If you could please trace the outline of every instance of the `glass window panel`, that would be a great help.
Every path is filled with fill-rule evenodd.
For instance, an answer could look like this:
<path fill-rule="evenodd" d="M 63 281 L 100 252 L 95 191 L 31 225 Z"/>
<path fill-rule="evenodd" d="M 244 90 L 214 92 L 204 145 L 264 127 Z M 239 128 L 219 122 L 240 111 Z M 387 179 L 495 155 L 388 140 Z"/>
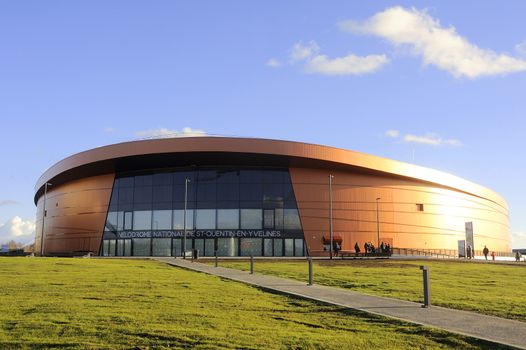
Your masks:
<path fill-rule="evenodd" d="M 116 232 L 117 230 L 118 225 L 117 212 L 108 212 L 105 228 L 106 231 Z"/>
<path fill-rule="evenodd" d="M 240 205 L 239 201 L 217 201 L 216 203 L 216 207 L 219 209 L 235 209 L 240 207 Z"/>
<path fill-rule="evenodd" d="M 283 208 L 284 206 L 284 205 L 283 201 L 264 201 L 263 204 L 263 208 Z"/>
<path fill-rule="evenodd" d="M 152 186 L 153 180 L 153 176 L 151 175 L 138 175 L 140 176 L 135 176 L 135 187 L 150 186 Z"/>
<path fill-rule="evenodd" d="M 178 257 L 182 256 L 182 239 L 178 238 L 174 238 L 176 239 L 173 239 L 173 256 Z"/>
<path fill-rule="evenodd" d="M 167 173 L 158 173 L 153 175 L 153 185 L 156 186 L 165 186 L 169 184 L 170 188 L 173 182 L 173 173 L 169 172 L 165 172 Z"/>
<path fill-rule="evenodd" d="M 284 209 L 284 228 L 287 230 L 301 230 L 301 225 L 299 216 L 298 211 L 297 209 Z"/>
<path fill-rule="evenodd" d="M 118 241 L 117 239 L 117 256 L 124 256 L 124 241 L 123 239 L 119 239 Z"/>
<path fill-rule="evenodd" d="M 256 170 L 249 169 L 245 170 L 241 170 L 240 173 L 240 183 L 262 183 L 262 171 L 260 170 Z"/>
<path fill-rule="evenodd" d="M 239 184 L 235 183 L 237 184 L 218 184 L 217 187 L 217 200 L 220 201 L 235 201 L 239 200 Z"/>
<path fill-rule="evenodd" d="M 132 203 L 133 203 L 133 191 L 134 193 L 133 187 L 127 187 L 123 188 L 119 188 L 119 204 Z"/>
<path fill-rule="evenodd" d="M 263 182 L 266 183 L 283 183 L 285 179 L 285 171 L 283 170 L 264 170 L 263 173 Z"/>
<path fill-rule="evenodd" d="M 150 256 L 151 240 L 150 238 L 134 238 L 133 241 L 133 256 Z"/>
<path fill-rule="evenodd" d="M 231 237 L 227 238 L 218 238 L 217 240 L 217 244 L 218 256 L 238 256 L 238 239 L 236 238 Z"/>
<path fill-rule="evenodd" d="M 216 184 L 214 183 L 199 183 L 197 187 L 197 201 L 200 202 L 208 202 L 212 202 L 216 200 Z"/>
<path fill-rule="evenodd" d="M 198 183 L 200 184 L 206 182 L 210 182 L 215 183 L 217 179 L 217 171 L 215 170 L 199 170 L 198 175 Z"/>
<path fill-rule="evenodd" d="M 121 189 L 125 187 L 133 187 L 134 185 L 134 177 L 121 177 L 123 178 L 119 178 L 119 188 Z"/>
<path fill-rule="evenodd" d="M 294 255 L 297 256 L 303 256 L 304 249 L 303 248 L 303 239 L 295 239 L 294 246 Z"/>
<path fill-rule="evenodd" d="M 113 240 L 109 240 L 109 256 L 115 256 L 116 248 L 116 240 L 112 239 Z"/>
<path fill-rule="evenodd" d="M 283 256 L 283 240 L 281 239 L 275 239 L 273 240 L 274 248 L 274 256 Z"/>
<path fill-rule="evenodd" d="M 297 209 L 296 202 L 294 201 L 287 201 L 285 202 L 284 203 L 284 207 L 287 209 Z"/>
<path fill-rule="evenodd" d="M 286 201 L 295 201 L 295 198 L 292 186 L 290 183 L 283 185 L 283 199 Z"/>
<path fill-rule="evenodd" d="M 263 197 L 263 185 L 261 184 L 240 184 L 240 200 L 245 201 L 262 201 Z"/>
<path fill-rule="evenodd" d="M 153 229 L 156 230 L 167 230 L 171 229 L 172 225 L 172 210 L 157 210 L 153 211 Z"/>
<path fill-rule="evenodd" d="M 125 239 L 124 242 L 124 255 L 127 256 L 131 256 L 132 250 L 132 243 L 131 239 Z"/>
<path fill-rule="evenodd" d="M 198 256 L 204 256 L 204 239 L 194 239 L 194 250 L 195 248 L 198 252 Z"/>
<path fill-rule="evenodd" d="M 184 228 L 183 224 L 184 225 L 183 221 L 184 217 L 184 210 L 174 210 L 173 213 L 173 224 L 172 228 L 175 230 L 183 230 Z M 194 225 L 193 224 L 193 217 L 194 219 L 193 209 L 187 209 L 186 220 L 186 229 L 189 230 L 193 229 Z"/>
<path fill-rule="evenodd" d="M 243 256 L 261 256 L 262 252 L 262 239 L 260 238 L 241 238 L 240 241 L 240 255 Z"/>
<path fill-rule="evenodd" d="M 215 229 L 216 227 L 216 210 L 214 209 L 199 209 L 197 210 L 196 211 L 196 229 Z"/>
<path fill-rule="evenodd" d="M 152 201 L 152 189 L 151 185 L 146 187 L 135 187 L 134 190 L 134 198 L 133 202 L 136 203 L 151 203 Z"/>
<path fill-rule="evenodd" d="M 111 198 L 110 203 L 110 207 L 114 207 L 118 205 L 118 179 L 116 179 L 112 190 Z"/>
<path fill-rule="evenodd" d="M 278 230 L 283 230 L 284 224 L 283 220 L 284 218 L 284 210 L 282 209 L 275 209 L 275 229 Z"/>
<path fill-rule="evenodd" d="M 123 224 L 124 230 L 132 230 L 133 216 L 133 212 L 129 211 L 130 212 L 124 212 L 124 226 Z"/>
<path fill-rule="evenodd" d="M 266 201 L 283 201 L 283 184 L 264 184 L 263 187 L 263 200 Z"/>
<path fill-rule="evenodd" d="M 185 194 L 185 189 L 184 180 L 182 184 L 174 184 L 173 189 L 173 200 L 176 201 L 184 202 Z M 187 195 L 187 202 L 190 202 L 195 201 L 196 195 L 196 185 L 194 182 L 190 182 L 189 184 L 188 182 Z"/>
<path fill-rule="evenodd" d="M 238 183 L 239 181 L 239 171 L 237 170 L 219 170 L 217 173 L 217 183 L 223 183 L 221 184 L 230 183 Z"/>
<path fill-rule="evenodd" d="M 283 255 L 288 256 L 293 256 L 294 254 L 293 243 L 293 239 L 284 239 L 285 254 Z"/>
<path fill-rule="evenodd" d="M 214 256 L 215 246 L 215 240 L 213 239 L 205 239 L 205 252 L 204 256 L 206 256 L 211 257 L 209 256 Z"/>
<path fill-rule="evenodd" d="M 239 203 L 239 207 L 245 208 L 247 209 L 251 208 L 254 209 L 258 208 L 262 208 L 262 201 L 240 201 Z"/>
<path fill-rule="evenodd" d="M 173 209 L 184 209 L 184 202 L 173 202 Z M 188 209 L 192 209 L 196 207 L 195 202 L 190 202 L 190 201 L 186 203 L 187 210 Z"/>
<path fill-rule="evenodd" d="M 268 238 L 264 239 L 264 256 L 273 256 L 273 239 L 266 239 Z"/>
<path fill-rule="evenodd" d="M 216 207 L 216 202 L 214 201 L 198 201 L 196 205 L 196 209 L 215 209 Z"/>
<path fill-rule="evenodd" d="M 262 227 L 262 210 L 260 209 L 241 209 L 241 229 L 261 229 Z"/>
<path fill-rule="evenodd" d="M 118 213 L 117 211 L 117 229 L 118 231 L 122 231 L 124 228 L 124 213 L 123 211 L 119 211 Z"/>
<path fill-rule="evenodd" d="M 267 229 L 273 229 L 274 227 L 274 209 L 265 209 L 264 212 L 264 228 Z"/>
<path fill-rule="evenodd" d="M 153 189 L 153 201 L 154 203 L 161 202 L 167 202 L 171 203 L 172 202 L 173 190 L 172 186 L 168 186 L 167 185 L 163 186 L 154 186 Z"/>
<path fill-rule="evenodd" d="M 217 209 L 217 229 L 239 229 L 239 209 Z"/>
<path fill-rule="evenodd" d="M 134 211 L 133 214 L 133 230 L 151 230 L 152 226 L 152 212 L 150 211 Z"/>
<path fill-rule="evenodd" d="M 102 251 L 102 256 L 109 256 L 109 240 L 103 240 Z"/>
<path fill-rule="evenodd" d="M 152 255 L 155 256 L 170 256 L 171 254 L 171 238 L 153 238 L 152 241 Z"/>

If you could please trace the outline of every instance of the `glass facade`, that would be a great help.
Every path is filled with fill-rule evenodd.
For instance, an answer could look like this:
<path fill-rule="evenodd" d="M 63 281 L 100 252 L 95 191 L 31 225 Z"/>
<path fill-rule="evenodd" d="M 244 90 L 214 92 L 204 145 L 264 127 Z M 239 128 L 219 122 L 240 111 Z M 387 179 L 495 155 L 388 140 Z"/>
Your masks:
<path fill-rule="evenodd" d="M 105 256 L 181 256 L 185 250 L 183 238 L 186 234 L 186 250 L 197 249 L 202 256 L 237 256 L 305 256 L 305 251 L 301 223 L 288 170 L 283 168 L 223 168 L 193 167 L 168 169 L 148 172 L 120 173 L 115 179 L 106 222 L 101 254 Z M 188 182 L 185 201 L 185 188 L 186 178 Z"/>

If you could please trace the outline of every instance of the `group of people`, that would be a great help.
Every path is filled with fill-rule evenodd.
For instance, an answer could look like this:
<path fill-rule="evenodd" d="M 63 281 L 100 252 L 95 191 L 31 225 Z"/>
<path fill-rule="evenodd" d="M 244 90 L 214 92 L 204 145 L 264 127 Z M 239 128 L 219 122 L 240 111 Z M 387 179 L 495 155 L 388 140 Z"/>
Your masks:
<path fill-rule="evenodd" d="M 389 243 L 387 243 L 381 242 L 380 246 L 377 248 L 374 246 L 372 242 L 365 242 L 364 245 L 364 253 L 366 254 L 379 253 L 386 254 L 390 254 L 391 250 L 391 247 Z M 357 255 L 361 252 L 358 242 L 356 242 L 354 248 Z"/>

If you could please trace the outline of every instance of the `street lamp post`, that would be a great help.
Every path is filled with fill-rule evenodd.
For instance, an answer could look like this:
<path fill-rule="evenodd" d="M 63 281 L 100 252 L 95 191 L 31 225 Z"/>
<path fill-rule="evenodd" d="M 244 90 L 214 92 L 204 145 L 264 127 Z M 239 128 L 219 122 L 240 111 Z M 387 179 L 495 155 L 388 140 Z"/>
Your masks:
<path fill-rule="evenodd" d="M 330 254 L 330 259 L 333 259 L 333 223 L 332 202 L 332 180 L 334 177 L 333 175 L 329 175 L 329 216 L 330 236 L 330 250 L 329 248 Z"/>
<path fill-rule="evenodd" d="M 191 180 L 187 178 L 185 178 L 185 187 L 184 206 L 184 211 L 183 224 L 184 228 L 183 247 L 183 259 L 186 259 L 186 255 L 187 247 L 186 243 L 187 235 L 187 227 L 186 223 L 187 213 L 187 202 L 188 188 L 188 184 Z"/>
<path fill-rule="evenodd" d="M 46 182 L 44 186 L 44 190 L 43 209 L 42 223 L 41 238 L 41 254 L 39 255 L 43 256 L 44 250 L 44 229 L 46 213 L 46 199 L 48 186 L 52 186 L 52 184 L 47 182 Z"/>
<path fill-rule="evenodd" d="M 379 206 L 378 202 L 381 198 L 379 197 L 377 198 L 376 199 L 376 210 L 377 228 L 377 250 L 380 246 L 380 234 L 379 217 Z"/>

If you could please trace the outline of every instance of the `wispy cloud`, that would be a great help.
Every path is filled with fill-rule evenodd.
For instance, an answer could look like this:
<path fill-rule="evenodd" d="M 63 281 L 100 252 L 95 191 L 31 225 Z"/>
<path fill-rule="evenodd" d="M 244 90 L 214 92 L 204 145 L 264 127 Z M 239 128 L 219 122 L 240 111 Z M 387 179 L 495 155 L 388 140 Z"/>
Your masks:
<path fill-rule="evenodd" d="M 115 131 L 115 129 L 111 127 L 107 127 L 102 130 L 106 133 L 111 133 Z"/>
<path fill-rule="evenodd" d="M 385 132 L 385 136 L 393 138 L 397 138 L 401 137 L 402 139 L 405 142 L 436 146 L 446 145 L 451 146 L 461 146 L 463 145 L 461 141 L 456 139 L 446 139 L 441 137 L 435 133 L 427 133 L 424 135 L 405 134 L 402 138 L 401 134 L 398 130 L 390 129 Z"/>
<path fill-rule="evenodd" d="M 306 44 L 300 41 L 293 45 L 290 51 L 289 58 L 289 63 L 294 63 L 305 60 L 314 56 L 319 53 L 320 49 L 316 42 L 311 41 Z"/>
<path fill-rule="evenodd" d="M 8 200 L 0 200 L 0 206 L 15 205 L 20 203 L 16 202 L 18 201 L 12 200 L 6 199 Z"/>
<path fill-rule="evenodd" d="M 396 138 L 400 136 L 400 132 L 398 130 L 390 129 L 385 132 L 385 135 L 389 137 Z"/>
<path fill-rule="evenodd" d="M 12 240 L 17 242 L 26 243 L 30 242 L 34 239 L 35 229 L 35 224 L 34 220 L 23 220 L 20 216 L 15 216 L 3 224 L 0 224 L 0 243 L 6 243 Z"/>
<path fill-rule="evenodd" d="M 177 130 L 172 130 L 165 128 L 154 129 L 141 131 L 136 132 L 136 136 L 142 138 L 166 138 L 189 137 L 193 137 L 206 136 L 207 134 L 206 132 L 200 129 L 193 129 L 189 127 L 184 127 L 181 131 Z"/>
<path fill-rule="evenodd" d="M 489 49 L 480 48 L 470 42 L 459 34 L 454 27 L 445 27 L 436 19 L 430 16 L 425 10 L 409 9 L 397 6 L 385 10 L 376 14 L 364 22 L 349 20 L 339 23 L 340 30 L 354 33 L 375 35 L 384 39 L 396 46 L 406 46 L 410 48 L 413 54 L 421 56 L 424 64 L 433 65 L 452 74 L 456 77 L 462 77 L 475 78 L 483 76 L 502 75 L 517 72 L 526 71 L 526 60 L 516 58 L 506 54 L 499 54 Z"/>
<path fill-rule="evenodd" d="M 326 75 L 358 75 L 375 72 L 390 61 L 385 55 L 376 55 L 358 56 L 351 53 L 345 56 L 333 58 L 332 59 L 325 55 L 320 54 L 320 48 L 313 40 L 307 44 L 300 42 L 296 43 L 292 48 L 289 57 L 289 63 L 294 64 L 300 62 L 304 63 L 305 72 Z"/>
<path fill-rule="evenodd" d="M 282 66 L 282 63 L 278 60 L 274 58 L 267 59 L 266 66 L 274 68 L 277 68 Z"/>

